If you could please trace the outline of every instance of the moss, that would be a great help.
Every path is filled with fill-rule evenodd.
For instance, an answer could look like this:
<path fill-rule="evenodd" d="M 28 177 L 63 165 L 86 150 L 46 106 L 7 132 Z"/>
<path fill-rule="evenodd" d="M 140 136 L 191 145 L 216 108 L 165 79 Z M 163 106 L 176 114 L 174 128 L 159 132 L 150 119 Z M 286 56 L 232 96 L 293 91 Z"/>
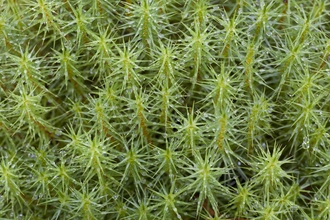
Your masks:
<path fill-rule="evenodd" d="M 96 0 L 36 0 L 0 1 L 0 196 L 0 218 L 7 219 L 276 219 L 330 219 L 329 184 L 330 109 L 329 38 L 329 21 L 330 4 L 322 0 L 308 1 L 254 0 L 128 0 L 124 1 Z"/>

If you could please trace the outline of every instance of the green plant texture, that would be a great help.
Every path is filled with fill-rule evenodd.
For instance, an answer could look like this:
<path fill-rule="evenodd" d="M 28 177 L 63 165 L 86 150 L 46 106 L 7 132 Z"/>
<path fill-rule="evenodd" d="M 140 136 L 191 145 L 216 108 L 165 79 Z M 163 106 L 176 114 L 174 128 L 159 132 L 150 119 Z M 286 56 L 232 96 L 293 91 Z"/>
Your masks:
<path fill-rule="evenodd" d="M 330 2 L 324 0 L 57 0 L 0 0 L 0 219 L 43 219 L 166 220 L 218 220 L 222 219 L 235 220 L 330 219 Z"/>

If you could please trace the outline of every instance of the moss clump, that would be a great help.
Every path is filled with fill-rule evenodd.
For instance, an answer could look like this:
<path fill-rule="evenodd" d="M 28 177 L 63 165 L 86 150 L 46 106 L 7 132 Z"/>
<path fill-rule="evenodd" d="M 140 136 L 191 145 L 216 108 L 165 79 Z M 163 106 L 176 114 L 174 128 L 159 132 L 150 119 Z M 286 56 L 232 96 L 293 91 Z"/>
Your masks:
<path fill-rule="evenodd" d="M 329 25 L 330 4 L 326 1 L 236 0 L 221 1 L 217 0 L 65 0 L 61 1 L 49 0 L 0 0 L 0 183 L 0 218 L 5 219 L 182 219 L 330 219 L 329 165 L 330 93 L 329 58 L 330 54 Z"/>

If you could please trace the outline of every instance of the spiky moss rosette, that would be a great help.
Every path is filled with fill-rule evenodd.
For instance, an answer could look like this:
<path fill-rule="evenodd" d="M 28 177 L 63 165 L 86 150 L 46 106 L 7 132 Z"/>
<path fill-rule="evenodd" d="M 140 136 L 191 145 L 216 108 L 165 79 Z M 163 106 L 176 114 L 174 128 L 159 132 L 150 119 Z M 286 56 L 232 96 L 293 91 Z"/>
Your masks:
<path fill-rule="evenodd" d="M 0 219 L 118 219 L 122 220 L 259 219 L 330 219 L 330 154 L 329 150 L 330 74 L 329 64 L 330 42 L 330 2 L 322 0 L 307 1 L 299 0 L 125 0 L 0 0 L 0 157 Z"/>

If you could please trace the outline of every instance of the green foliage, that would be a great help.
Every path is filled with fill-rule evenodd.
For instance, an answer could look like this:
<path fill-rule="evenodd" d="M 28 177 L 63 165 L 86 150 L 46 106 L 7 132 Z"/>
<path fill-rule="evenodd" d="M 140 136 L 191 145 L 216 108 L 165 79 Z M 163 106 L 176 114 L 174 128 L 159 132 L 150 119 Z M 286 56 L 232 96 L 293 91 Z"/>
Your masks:
<path fill-rule="evenodd" d="M 195 219 L 330 219 L 330 134 L 330 25 L 330 4 L 323 0 L 306 1 L 298 0 L 117 0 L 19 0 L 0 1 L 0 219 L 138 219 L 142 220 Z"/>

